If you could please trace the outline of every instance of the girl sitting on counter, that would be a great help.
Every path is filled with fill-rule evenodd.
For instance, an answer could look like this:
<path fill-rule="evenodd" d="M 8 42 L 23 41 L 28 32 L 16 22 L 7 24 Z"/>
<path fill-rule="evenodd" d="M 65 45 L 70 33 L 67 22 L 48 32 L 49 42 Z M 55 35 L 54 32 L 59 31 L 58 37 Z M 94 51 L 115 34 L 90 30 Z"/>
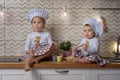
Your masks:
<path fill-rule="evenodd" d="M 78 46 L 73 46 L 72 49 L 72 55 L 74 56 L 73 58 L 73 62 L 82 62 L 87 63 L 96 62 L 100 65 L 102 66 L 107 63 L 109 63 L 109 61 L 107 60 L 102 59 L 98 53 L 99 51 L 99 43 L 98 38 L 102 36 L 103 30 L 103 28 L 99 21 L 95 19 L 90 19 L 86 20 L 83 24 L 83 31 L 84 37 L 81 42 Z"/>
<path fill-rule="evenodd" d="M 29 71 L 30 70 L 33 63 L 37 63 L 38 64 L 41 59 L 44 59 L 50 57 L 52 54 L 53 49 L 54 51 L 55 45 L 54 46 L 53 42 L 49 33 L 45 31 L 44 32 L 45 24 L 45 20 L 48 16 L 48 14 L 45 10 L 41 9 L 31 9 L 28 15 L 28 17 L 31 23 L 33 30 L 34 31 L 30 33 L 27 38 L 25 48 L 26 53 L 23 57 L 23 61 L 25 61 L 25 71 Z"/>

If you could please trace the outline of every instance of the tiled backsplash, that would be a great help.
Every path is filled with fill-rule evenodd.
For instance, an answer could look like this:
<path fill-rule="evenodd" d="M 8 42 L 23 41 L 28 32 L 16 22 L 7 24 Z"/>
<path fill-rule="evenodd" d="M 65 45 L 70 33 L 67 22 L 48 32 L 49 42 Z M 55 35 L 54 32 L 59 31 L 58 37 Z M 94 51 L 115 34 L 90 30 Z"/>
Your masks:
<path fill-rule="evenodd" d="M 53 39 L 59 42 L 68 40 L 72 42 L 73 45 L 76 45 L 80 43 L 81 39 L 83 36 L 82 28 L 82 24 L 85 19 L 91 18 L 95 18 L 100 15 L 104 16 L 106 20 L 106 23 L 108 27 L 108 32 L 104 33 L 102 38 L 100 40 L 100 54 L 104 56 L 114 56 L 114 54 L 112 53 L 114 50 L 113 45 L 114 43 L 117 39 L 118 35 L 120 35 L 120 10 L 94 10 L 91 8 L 120 8 L 120 0 L 0 0 L 0 4 L 4 9 L 4 16 L 0 16 L 0 55 L 4 55 L 19 56 L 23 55 L 25 53 L 24 50 L 25 41 L 28 34 L 32 31 L 30 23 L 27 19 L 27 15 L 28 11 L 32 8 L 42 8 L 48 11 L 49 15 L 49 17 L 47 20 L 46 29 L 50 32 Z M 66 16 L 63 16 L 64 11 L 68 12 Z M 66 10 L 64 10 L 64 7 L 66 7 Z"/>

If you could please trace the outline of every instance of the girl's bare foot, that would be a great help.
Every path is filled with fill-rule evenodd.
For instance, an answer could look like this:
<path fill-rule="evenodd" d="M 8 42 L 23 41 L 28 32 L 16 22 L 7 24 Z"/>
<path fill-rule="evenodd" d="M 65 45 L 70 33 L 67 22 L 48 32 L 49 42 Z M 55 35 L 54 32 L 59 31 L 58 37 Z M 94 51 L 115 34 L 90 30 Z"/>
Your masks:
<path fill-rule="evenodd" d="M 79 61 L 79 58 L 73 58 L 73 62 L 76 63 L 80 62 Z"/>
<path fill-rule="evenodd" d="M 79 62 L 86 63 L 91 63 L 91 61 L 84 58 L 80 58 L 79 61 Z"/>
<path fill-rule="evenodd" d="M 25 66 L 25 71 L 28 71 L 32 69 L 28 66 Z"/>

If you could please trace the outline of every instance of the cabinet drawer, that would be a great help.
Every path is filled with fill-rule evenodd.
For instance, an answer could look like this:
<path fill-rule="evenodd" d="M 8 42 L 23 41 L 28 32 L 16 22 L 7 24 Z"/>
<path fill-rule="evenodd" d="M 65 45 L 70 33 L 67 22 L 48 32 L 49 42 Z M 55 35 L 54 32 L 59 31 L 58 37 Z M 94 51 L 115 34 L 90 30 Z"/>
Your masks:
<path fill-rule="evenodd" d="M 39 71 L 40 74 L 84 74 L 88 73 L 89 75 L 90 71 L 89 69 L 41 69 L 39 70 L 33 70 L 35 71 Z"/>
<path fill-rule="evenodd" d="M 33 70 L 33 74 L 37 74 L 37 77 L 32 78 L 35 80 L 37 79 L 42 80 L 90 80 L 90 70 L 84 69 L 35 69 L 37 70 Z"/>

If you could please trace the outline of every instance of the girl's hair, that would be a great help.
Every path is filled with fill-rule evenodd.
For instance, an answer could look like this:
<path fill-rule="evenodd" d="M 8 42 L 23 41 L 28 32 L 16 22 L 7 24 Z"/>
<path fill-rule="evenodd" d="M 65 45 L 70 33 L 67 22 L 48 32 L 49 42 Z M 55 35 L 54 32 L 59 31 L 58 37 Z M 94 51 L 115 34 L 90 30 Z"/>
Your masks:
<path fill-rule="evenodd" d="M 45 28 L 45 26 L 46 22 L 44 18 L 39 16 L 35 16 L 35 17 L 39 17 L 41 20 L 44 26 L 42 27 Z M 32 18 L 31 22 L 31 24 L 33 20 Z"/>
<path fill-rule="evenodd" d="M 91 28 L 91 25 L 90 24 L 86 24 L 83 26 L 90 26 Z"/>

